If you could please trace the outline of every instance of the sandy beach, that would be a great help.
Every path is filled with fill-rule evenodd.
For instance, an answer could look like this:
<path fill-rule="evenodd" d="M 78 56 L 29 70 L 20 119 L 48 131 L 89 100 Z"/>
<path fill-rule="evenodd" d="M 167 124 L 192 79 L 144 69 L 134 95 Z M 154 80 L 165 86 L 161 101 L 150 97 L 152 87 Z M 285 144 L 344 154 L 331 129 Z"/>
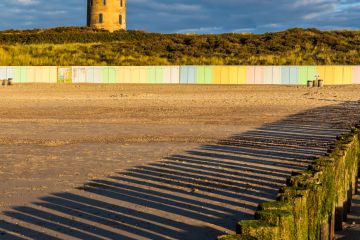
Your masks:
<path fill-rule="evenodd" d="M 210 167 L 191 162 L 190 158 L 180 157 L 205 146 L 214 146 L 221 140 L 230 139 L 234 136 L 244 136 L 248 133 L 291 118 L 294 114 L 311 113 L 313 109 L 323 109 L 327 107 L 351 104 L 356 105 L 360 97 L 360 86 L 329 86 L 321 89 L 291 86 L 265 86 L 149 85 L 85 85 L 25 84 L 0 88 L 0 220 L 0 239 L 203 239 L 213 239 L 219 234 L 233 232 L 235 222 L 241 218 L 249 219 L 258 202 L 271 200 L 292 170 L 278 164 L 270 171 L 265 164 L 257 162 L 256 169 L 261 171 L 251 172 L 250 164 L 243 164 L 245 173 L 235 171 L 237 165 L 228 169 L 224 166 L 233 164 L 233 159 L 225 159 L 222 167 L 214 165 L 218 172 L 213 174 Z M 231 194 L 243 187 L 255 190 L 236 202 Z M 336 118 L 328 126 L 329 136 L 334 137 L 337 132 Z M 261 172 L 272 173 L 273 178 L 267 180 Z M 263 188 L 268 189 L 270 194 L 255 194 Z M 176 179 L 176 171 L 189 180 Z M 312 149 L 313 155 L 321 154 L 322 149 Z M 201 179 L 202 183 L 193 185 L 188 182 Z M 230 215 L 225 225 L 218 223 Z M 231 172 L 228 178 L 224 177 L 224 170 Z M 340 109 L 335 116 L 344 117 Z M 304 160 L 300 165 L 305 167 L 309 163 Z M 219 195 L 221 188 L 228 194 Z M 264 179 L 255 183 L 252 178 Z M 216 153 L 212 153 L 204 157 L 214 157 Z M 316 130 L 317 124 L 312 123 L 312 127 Z M 181 167 L 172 163 L 183 163 Z M 180 184 L 172 184 L 173 180 Z"/>

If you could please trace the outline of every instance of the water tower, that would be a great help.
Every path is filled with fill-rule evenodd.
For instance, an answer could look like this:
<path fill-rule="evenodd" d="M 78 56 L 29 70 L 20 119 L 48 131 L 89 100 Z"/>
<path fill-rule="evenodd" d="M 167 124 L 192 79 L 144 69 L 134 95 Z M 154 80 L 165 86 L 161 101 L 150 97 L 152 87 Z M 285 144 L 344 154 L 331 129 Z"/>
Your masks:
<path fill-rule="evenodd" d="M 111 32 L 122 29 L 126 31 L 126 0 L 88 0 L 87 13 L 87 26 L 94 27 L 107 30 Z"/>

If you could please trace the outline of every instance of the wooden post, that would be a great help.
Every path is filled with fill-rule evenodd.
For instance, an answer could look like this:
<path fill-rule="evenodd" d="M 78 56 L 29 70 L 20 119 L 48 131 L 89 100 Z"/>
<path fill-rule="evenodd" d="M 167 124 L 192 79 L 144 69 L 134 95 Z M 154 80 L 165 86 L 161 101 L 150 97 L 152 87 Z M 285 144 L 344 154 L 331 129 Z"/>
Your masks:
<path fill-rule="evenodd" d="M 4 78 L 2 81 L 2 86 L 5 86 L 6 84 L 6 80 Z"/>
<path fill-rule="evenodd" d="M 330 234 L 329 238 L 330 240 L 334 240 L 335 238 L 335 208 L 333 208 L 332 213 L 330 220 L 330 232 L 329 236 Z"/>
<path fill-rule="evenodd" d="M 330 225 L 328 221 L 326 222 L 321 224 L 321 233 L 320 240 L 329 240 L 330 234 Z"/>
<path fill-rule="evenodd" d="M 318 87 L 320 88 L 324 87 L 324 81 L 319 79 L 318 82 Z"/>
<path fill-rule="evenodd" d="M 13 78 L 8 78 L 7 83 L 8 86 L 11 86 L 12 84 L 12 82 Z"/>
<path fill-rule="evenodd" d="M 350 213 L 352 205 L 353 191 L 353 186 L 351 182 L 350 187 L 348 191 L 347 198 L 347 213 Z"/>
<path fill-rule="evenodd" d="M 336 206 L 335 211 L 335 231 L 339 231 L 343 230 L 343 224 L 344 210 L 343 206 Z"/>
<path fill-rule="evenodd" d="M 358 171 L 358 175 L 356 177 L 355 190 L 355 194 L 359 194 L 359 187 L 358 189 L 359 184 L 360 172 L 360 167 L 359 165 Z"/>
<path fill-rule="evenodd" d="M 307 83 L 307 87 L 313 87 L 313 81 L 312 80 L 308 80 Z"/>

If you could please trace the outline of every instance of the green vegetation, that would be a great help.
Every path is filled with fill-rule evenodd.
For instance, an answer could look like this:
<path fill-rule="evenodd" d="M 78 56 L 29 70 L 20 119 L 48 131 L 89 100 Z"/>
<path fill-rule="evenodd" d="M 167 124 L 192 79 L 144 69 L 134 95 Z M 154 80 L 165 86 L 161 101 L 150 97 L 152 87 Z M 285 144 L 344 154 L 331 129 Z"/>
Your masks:
<path fill-rule="evenodd" d="M 89 28 L 73 27 L 18 31 L 12 30 L 0 32 L 0 65 L 148 65 L 305 65 L 360 64 L 360 31 L 320 31 L 316 29 L 291 29 L 283 32 L 259 34 L 222 34 L 218 35 L 210 34 L 205 35 L 187 34 L 170 34 L 148 33 L 140 31 L 120 31 L 112 33 Z"/>

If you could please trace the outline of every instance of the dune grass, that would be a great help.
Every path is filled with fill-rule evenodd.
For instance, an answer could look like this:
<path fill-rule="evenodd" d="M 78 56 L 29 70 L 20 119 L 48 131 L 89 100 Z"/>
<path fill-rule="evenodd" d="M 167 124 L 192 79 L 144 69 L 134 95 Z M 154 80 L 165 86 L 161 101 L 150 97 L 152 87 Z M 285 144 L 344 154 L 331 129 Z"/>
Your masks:
<path fill-rule="evenodd" d="M 260 34 L 223 34 L 219 35 L 171 34 L 149 33 L 138 31 L 120 31 L 112 33 L 86 28 L 69 27 L 43 30 L 9 31 L 0 32 L 0 65 L 134 65 L 320 65 L 325 64 L 330 65 L 334 64 L 341 65 L 360 64 L 360 31 L 321 31 L 314 29 L 291 29 L 283 32 Z"/>

